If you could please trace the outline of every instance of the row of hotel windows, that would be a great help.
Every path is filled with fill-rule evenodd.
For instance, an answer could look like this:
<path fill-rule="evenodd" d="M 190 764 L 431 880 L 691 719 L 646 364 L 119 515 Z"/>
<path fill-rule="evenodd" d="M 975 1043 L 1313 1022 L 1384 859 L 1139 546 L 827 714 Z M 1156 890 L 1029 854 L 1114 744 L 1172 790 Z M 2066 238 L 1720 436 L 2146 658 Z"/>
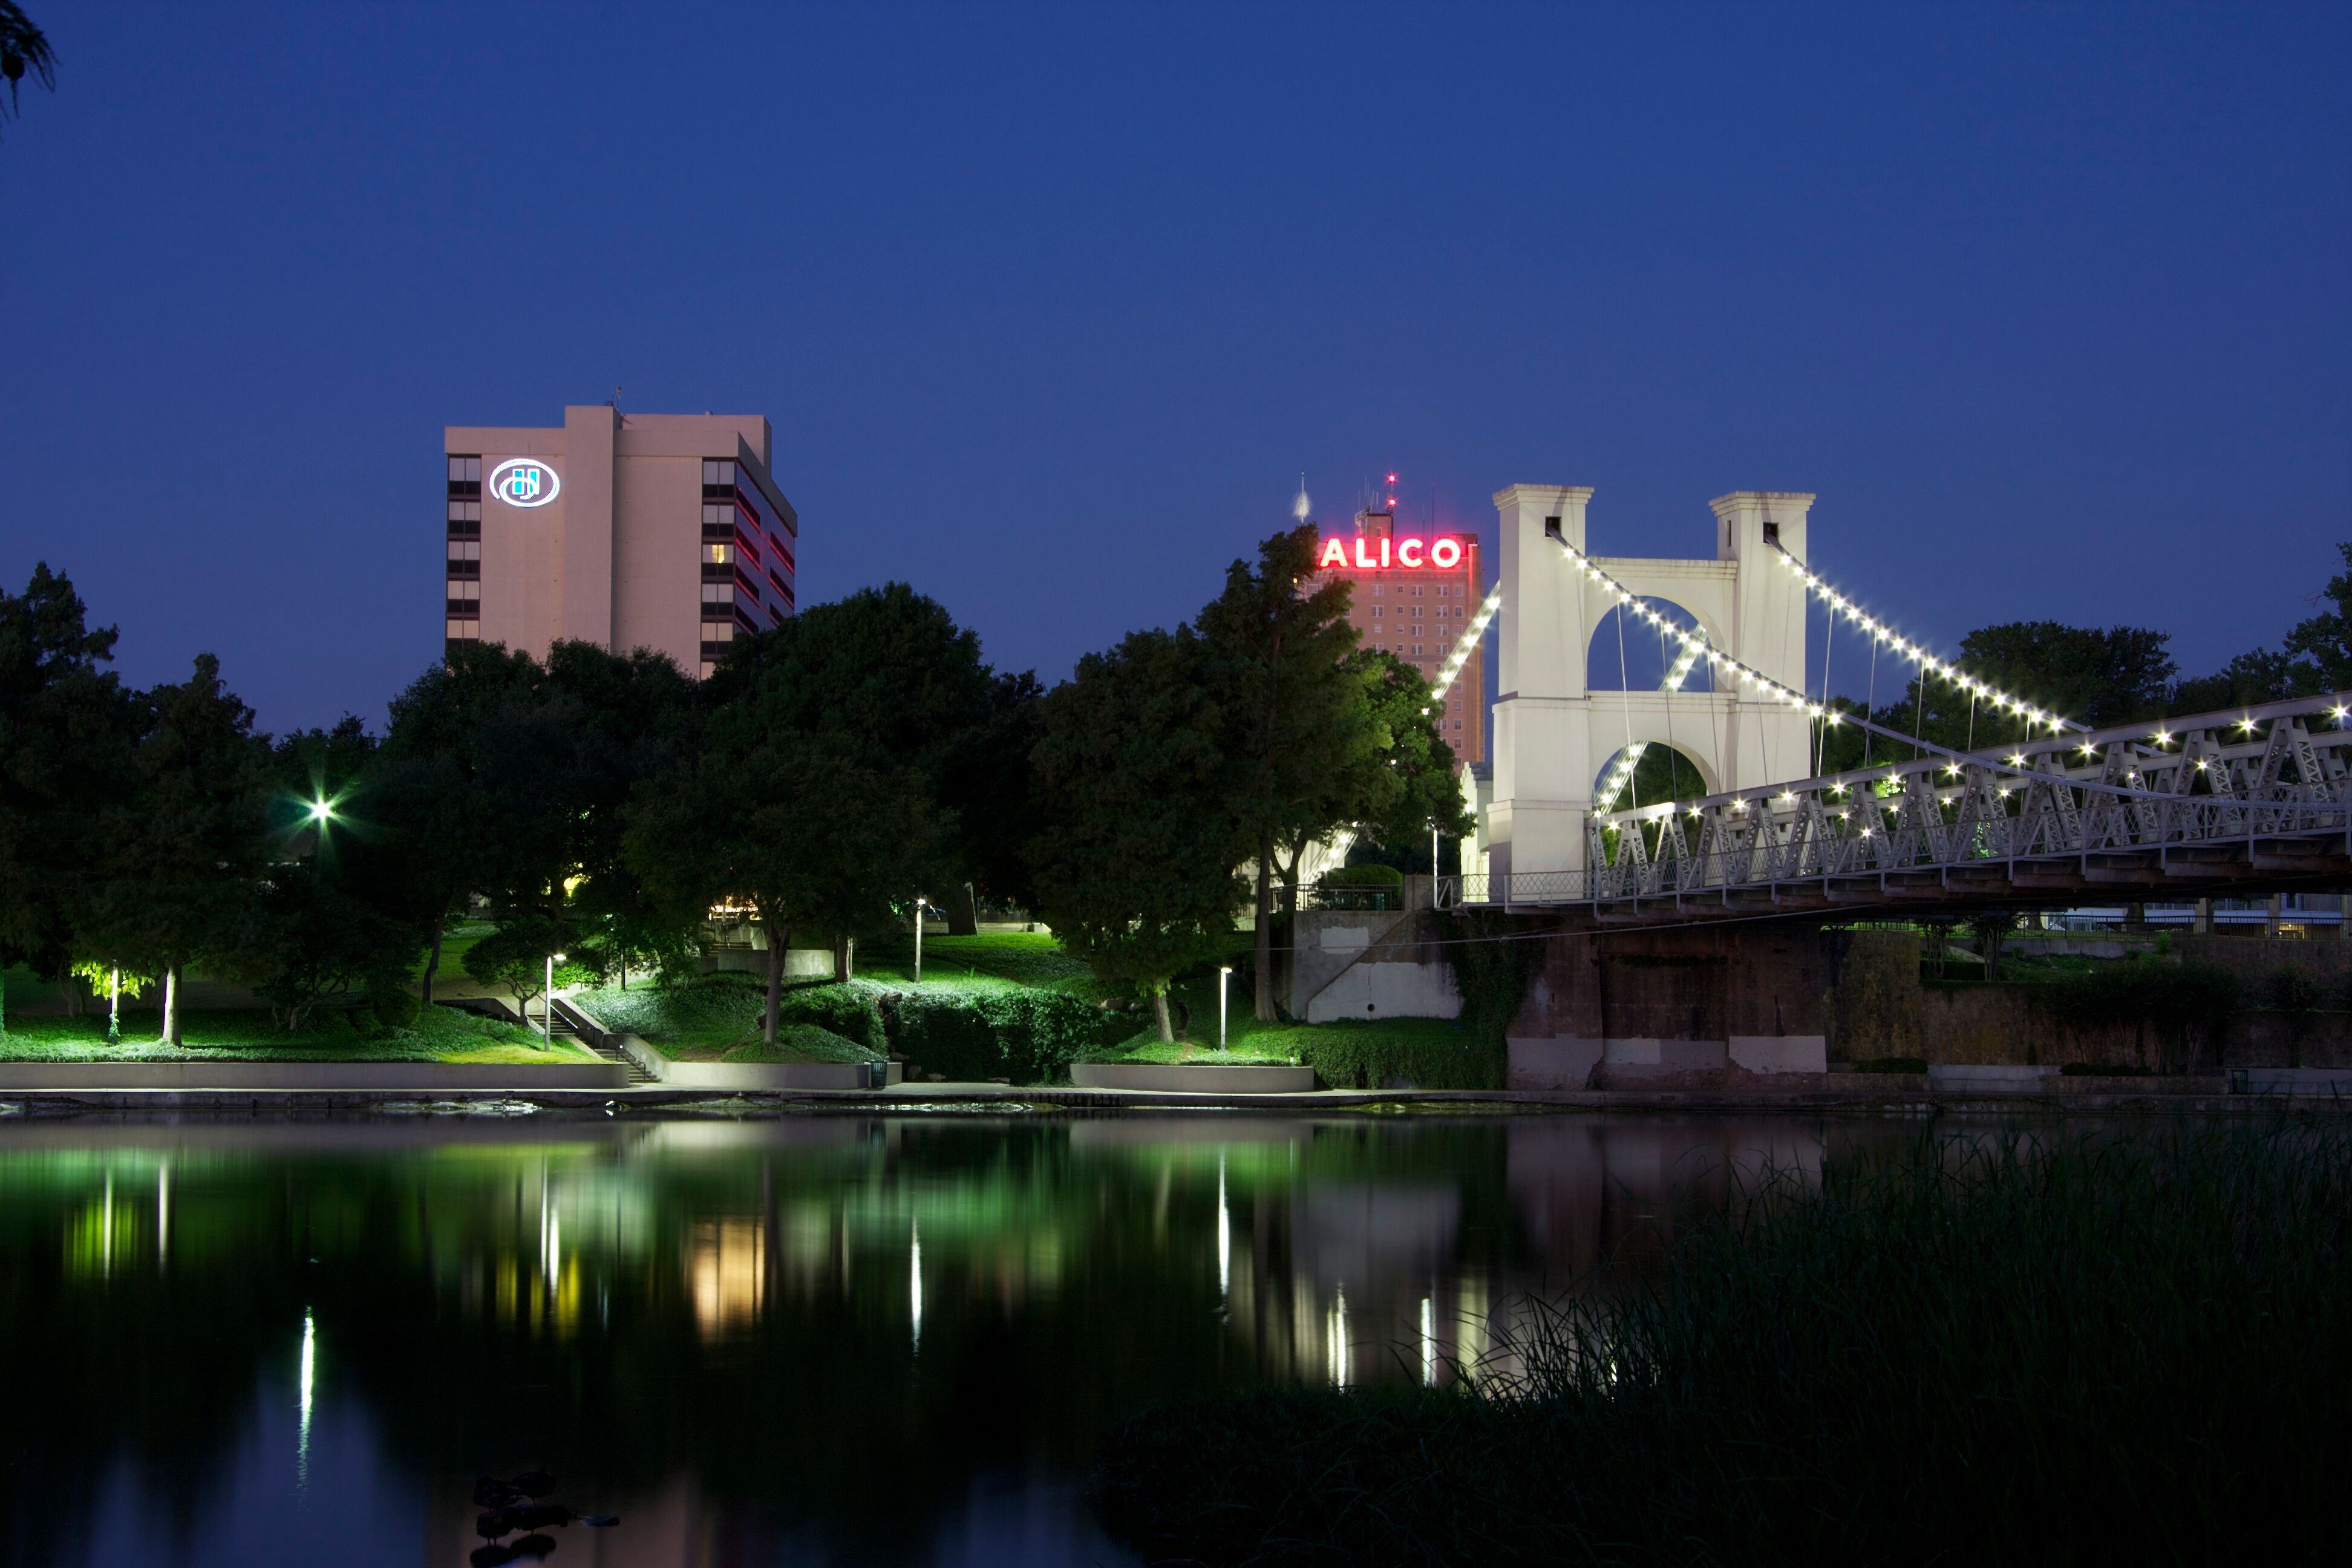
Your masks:
<path fill-rule="evenodd" d="M 482 458 L 478 455 L 449 455 L 447 458 L 447 594 L 446 636 L 450 644 L 480 640 L 480 558 Z"/>

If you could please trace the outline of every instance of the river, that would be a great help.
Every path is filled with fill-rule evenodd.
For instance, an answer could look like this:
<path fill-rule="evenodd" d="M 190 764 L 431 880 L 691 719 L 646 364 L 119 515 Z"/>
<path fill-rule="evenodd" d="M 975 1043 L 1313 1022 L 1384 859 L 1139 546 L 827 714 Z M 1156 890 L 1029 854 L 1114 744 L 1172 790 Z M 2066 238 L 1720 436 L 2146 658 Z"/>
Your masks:
<path fill-rule="evenodd" d="M 1916 1137 L 1919 1122 L 1591 1115 L 982 1115 L 940 1112 L 739 1121 L 536 1115 L 169 1122 L 21 1120 L 0 1124 L 0 1310 L 13 1369 L 5 1380 L 6 1563 L 462 1566 L 478 1561 L 476 1476 L 551 1471 L 558 1502 L 620 1523 L 551 1529 L 550 1563 L 614 1568 L 854 1563 L 1080 1565 L 1139 1561 L 1098 1532 L 1082 1490 L 1093 1445 L 1107 1423 L 1160 1398 L 1282 1381 L 1450 1380 L 1457 1364 L 1507 1356 L 1515 1303 L 1635 1272 L 1733 1173 L 1803 1172 Z"/>

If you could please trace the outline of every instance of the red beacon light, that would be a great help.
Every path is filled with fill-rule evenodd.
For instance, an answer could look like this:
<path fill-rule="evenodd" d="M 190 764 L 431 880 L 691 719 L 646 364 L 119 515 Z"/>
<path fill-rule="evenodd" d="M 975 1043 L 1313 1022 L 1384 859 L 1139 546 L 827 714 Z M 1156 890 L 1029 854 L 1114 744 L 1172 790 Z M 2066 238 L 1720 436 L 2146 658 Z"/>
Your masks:
<path fill-rule="evenodd" d="M 1359 536 L 1353 542 L 1352 560 L 1346 538 L 1326 538 L 1318 554 L 1318 567 L 1324 570 L 1454 569 L 1461 564 L 1465 550 L 1461 539 L 1452 536 L 1441 536 L 1432 541 L 1417 537 L 1371 539 Z"/>

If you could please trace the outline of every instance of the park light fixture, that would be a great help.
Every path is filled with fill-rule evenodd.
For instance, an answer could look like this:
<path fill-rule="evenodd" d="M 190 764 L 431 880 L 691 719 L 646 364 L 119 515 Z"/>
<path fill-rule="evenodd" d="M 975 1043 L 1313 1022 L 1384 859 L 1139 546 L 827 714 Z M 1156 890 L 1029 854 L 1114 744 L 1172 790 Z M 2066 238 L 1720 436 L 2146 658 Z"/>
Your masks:
<path fill-rule="evenodd" d="M 546 963 L 545 987 L 543 994 L 542 1022 L 543 1045 L 551 1048 L 551 1029 L 555 964 L 567 957 L 563 952 L 556 952 L 548 955 Z"/>
<path fill-rule="evenodd" d="M 1233 972 L 1232 965 L 1221 965 L 1218 971 L 1218 1048 L 1222 1052 L 1227 1048 L 1227 994 L 1229 978 Z"/>

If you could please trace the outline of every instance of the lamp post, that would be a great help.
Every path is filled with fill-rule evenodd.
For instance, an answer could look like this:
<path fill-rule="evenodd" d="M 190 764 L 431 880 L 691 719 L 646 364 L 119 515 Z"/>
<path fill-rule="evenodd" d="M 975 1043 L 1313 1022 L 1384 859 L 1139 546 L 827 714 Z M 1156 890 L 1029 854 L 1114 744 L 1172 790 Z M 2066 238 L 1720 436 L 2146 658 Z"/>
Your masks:
<path fill-rule="evenodd" d="M 542 1031 L 544 1047 L 551 1047 L 551 1037 L 553 973 L 555 964 L 567 956 L 561 952 L 552 952 L 546 959 L 545 985 L 543 995 Z"/>
<path fill-rule="evenodd" d="M 1233 972 L 1231 966 L 1220 966 L 1218 973 L 1218 1048 L 1222 1052 L 1227 1048 L 1227 993 L 1228 978 Z"/>
<path fill-rule="evenodd" d="M 915 900 L 914 913 L 914 949 L 913 983 L 919 985 L 921 980 L 922 944 L 924 914 L 924 897 L 919 894 Z"/>

